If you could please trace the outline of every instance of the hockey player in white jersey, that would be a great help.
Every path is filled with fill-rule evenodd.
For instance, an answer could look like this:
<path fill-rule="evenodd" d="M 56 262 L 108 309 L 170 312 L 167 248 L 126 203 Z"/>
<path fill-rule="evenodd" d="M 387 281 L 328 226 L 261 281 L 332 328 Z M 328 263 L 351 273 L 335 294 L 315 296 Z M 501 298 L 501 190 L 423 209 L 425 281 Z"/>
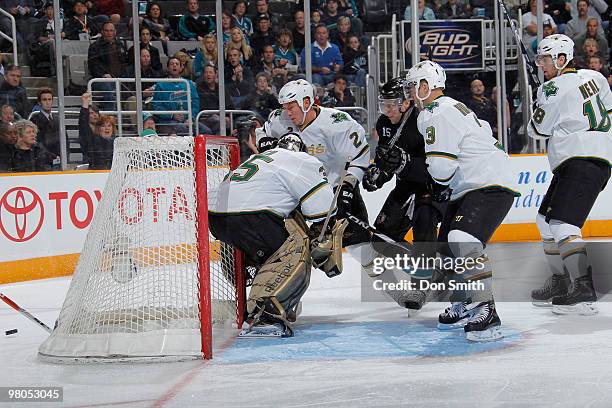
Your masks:
<path fill-rule="evenodd" d="M 312 231 L 319 233 L 326 217 L 331 217 L 336 211 L 332 204 L 334 196 L 321 163 L 306 153 L 306 147 L 297 134 L 289 133 L 279 139 L 277 148 L 253 155 L 236 169 L 229 173 L 220 185 L 215 198 L 211 197 L 211 208 L 209 212 L 209 223 L 211 232 L 216 238 L 241 250 L 247 256 L 247 263 L 259 268 L 254 278 L 247 303 L 247 322 L 252 326 L 267 324 L 281 324 L 283 335 L 289 336 L 293 335 L 292 325 L 300 299 L 309 285 L 311 265 L 315 265 L 332 277 L 342 272 L 342 235 L 347 224 L 346 220 L 336 221 L 331 218 L 324 235 L 325 239 L 319 241 L 305 224 L 304 219 L 313 221 Z"/>
<path fill-rule="evenodd" d="M 575 70 L 573 60 L 574 42 L 566 35 L 554 34 L 543 39 L 538 46 L 536 64 L 542 68 L 546 81 L 538 88 L 536 105 L 527 131 L 531 137 L 547 139 L 549 163 L 554 175 L 548 190 L 538 211 L 536 222 L 542 237 L 544 250 L 553 274 L 545 283 L 543 287 L 532 291 L 534 305 L 553 307 L 553 312 L 560 314 L 578 314 L 589 315 L 597 313 L 597 308 L 592 304 L 596 299 L 591 270 L 588 264 L 585 244 L 582 239 L 581 229 L 599 194 L 605 187 L 610 177 L 610 164 L 612 160 L 612 125 L 609 113 L 612 108 L 612 96 L 607 79 L 598 72 L 586 69 Z"/>
<path fill-rule="evenodd" d="M 359 190 L 359 184 L 369 164 L 369 147 L 363 127 L 346 113 L 335 109 L 315 106 L 314 87 L 305 80 L 301 79 L 286 83 L 279 93 L 278 101 L 284 107 L 272 112 L 264 126 L 256 131 L 258 145 L 270 142 L 270 138 L 276 139 L 287 132 L 295 132 L 300 136 L 306 145 L 309 153 L 318 159 L 325 167 L 332 187 L 341 189 L 338 199 L 338 218 L 345 218 L 349 213 L 367 222 L 367 211 Z M 369 240 L 369 233 L 352 223 L 346 230 L 344 245 L 352 245 Z M 347 175 L 342 185 L 338 186 L 340 176 L 349 157 L 351 161 Z"/>
<path fill-rule="evenodd" d="M 436 184 L 434 196 L 439 200 L 450 199 L 439 233 L 438 241 L 445 244 L 441 246 L 441 254 L 456 260 L 473 259 L 473 266 L 452 278 L 472 283 L 464 301 L 454 303 L 439 316 L 439 329 L 463 327 L 469 341 L 488 341 L 503 337 L 499 327 L 501 323 L 497 313 L 491 289 L 492 269 L 484 251 L 485 246 L 510 209 L 515 198 L 519 193 L 512 190 L 508 156 L 494 138 L 489 124 L 478 119 L 475 114 L 462 103 L 444 95 L 446 75 L 441 66 L 431 61 L 423 61 L 410 68 L 406 78 L 407 91 L 421 110 L 417 120 L 418 130 L 424 135 L 426 160 L 428 171 Z"/>

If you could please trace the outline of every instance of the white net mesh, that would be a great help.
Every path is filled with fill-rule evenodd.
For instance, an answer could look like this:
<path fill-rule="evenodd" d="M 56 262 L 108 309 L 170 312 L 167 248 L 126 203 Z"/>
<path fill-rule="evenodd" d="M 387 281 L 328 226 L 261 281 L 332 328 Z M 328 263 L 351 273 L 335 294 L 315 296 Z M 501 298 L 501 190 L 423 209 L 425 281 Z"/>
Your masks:
<path fill-rule="evenodd" d="M 191 356 L 201 356 L 202 350 L 200 327 L 205 316 L 200 317 L 200 291 L 198 265 L 197 224 L 193 137 L 152 137 L 148 138 L 119 138 L 115 143 L 113 165 L 55 329 L 49 339 L 40 346 L 40 355 L 47 358 L 57 357 L 86 358 Z M 236 320 L 236 294 L 234 252 L 232 248 L 218 242 L 209 234 L 209 255 L 212 317 L 213 325 Z M 230 157 L 228 144 L 207 143 L 206 156 L 208 202 L 215 200 L 217 186 L 229 169 Z"/>

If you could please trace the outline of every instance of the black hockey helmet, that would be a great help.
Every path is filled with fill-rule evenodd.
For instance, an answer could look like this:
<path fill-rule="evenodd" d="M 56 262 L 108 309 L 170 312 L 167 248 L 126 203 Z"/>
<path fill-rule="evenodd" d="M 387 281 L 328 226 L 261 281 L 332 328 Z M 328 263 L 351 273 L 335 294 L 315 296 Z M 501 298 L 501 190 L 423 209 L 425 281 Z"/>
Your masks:
<path fill-rule="evenodd" d="M 398 77 L 390 80 L 381 87 L 378 98 L 378 107 L 380 112 L 384 115 L 389 115 L 389 109 L 396 109 L 400 110 L 403 103 L 406 99 L 404 92 L 404 78 Z"/>
<path fill-rule="evenodd" d="M 307 152 L 307 147 L 298 134 L 293 132 L 289 132 L 281 136 L 278 141 L 277 147 L 289 150 L 296 152 Z"/>

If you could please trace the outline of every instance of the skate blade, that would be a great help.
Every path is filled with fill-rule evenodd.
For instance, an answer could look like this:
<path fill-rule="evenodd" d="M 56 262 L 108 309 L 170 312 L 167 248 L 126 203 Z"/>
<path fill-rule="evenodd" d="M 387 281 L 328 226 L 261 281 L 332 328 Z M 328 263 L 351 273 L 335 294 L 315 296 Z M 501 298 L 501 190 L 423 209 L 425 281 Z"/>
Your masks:
<path fill-rule="evenodd" d="M 575 315 L 590 316 L 598 314 L 599 312 L 598 308 L 594 304 L 590 302 L 585 302 L 572 305 L 554 305 L 552 311 L 554 314 L 561 315 Z"/>
<path fill-rule="evenodd" d="M 504 337 L 500 327 L 498 326 L 494 326 L 482 331 L 472 331 L 466 333 L 466 340 L 473 342 L 487 342 L 496 341 Z"/>
<path fill-rule="evenodd" d="M 541 308 L 552 308 L 553 306 L 551 300 L 532 300 L 532 304 L 534 307 Z"/>
<path fill-rule="evenodd" d="M 268 325 L 264 326 L 254 326 L 250 328 L 246 328 L 242 329 L 238 335 L 238 338 L 277 338 L 284 337 L 284 331 L 280 327 L 272 325 Z"/>
<path fill-rule="evenodd" d="M 449 324 L 440 323 L 440 321 L 437 326 L 438 330 L 445 331 L 451 331 L 456 330 L 463 329 L 466 324 L 468 323 L 469 319 L 470 318 L 465 318 L 455 323 Z"/>

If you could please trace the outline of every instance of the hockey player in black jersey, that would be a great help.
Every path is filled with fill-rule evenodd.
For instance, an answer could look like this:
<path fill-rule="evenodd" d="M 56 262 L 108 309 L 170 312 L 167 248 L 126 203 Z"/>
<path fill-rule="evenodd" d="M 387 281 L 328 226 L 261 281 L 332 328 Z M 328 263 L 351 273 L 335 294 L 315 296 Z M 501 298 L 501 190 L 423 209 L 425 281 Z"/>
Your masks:
<path fill-rule="evenodd" d="M 379 109 L 382 114 L 375 125 L 378 139 L 374 163 L 370 165 L 363 178 L 363 186 L 369 192 L 375 191 L 396 176 L 396 185 L 387 198 L 375 222 L 375 227 L 381 232 L 398 242 L 403 242 L 405 236 L 412 227 L 416 252 L 428 256 L 435 256 L 435 245 L 438 223 L 442 220 L 444 204 L 436 203 L 434 197 L 441 202 L 445 198 L 437 195 L 431 189 L 430 179 L 425 161 L 424 139 L 417 129 L 418 110 L 414 109 L 412 101 L 406 99 L 403 89 L 404 82 L 403 78 L 393 78 L 381 88 L 378 100 Z M 425 292 L 413 291 L 408 297 L 396 294 L 391 296 L 399 303 L 410 309 L 419 309 L 425 302 Z M 421 278 L 430 278 L 430 276 L 421 276 Z M 401 302 L 398 297 L 407 301 Z"/>

